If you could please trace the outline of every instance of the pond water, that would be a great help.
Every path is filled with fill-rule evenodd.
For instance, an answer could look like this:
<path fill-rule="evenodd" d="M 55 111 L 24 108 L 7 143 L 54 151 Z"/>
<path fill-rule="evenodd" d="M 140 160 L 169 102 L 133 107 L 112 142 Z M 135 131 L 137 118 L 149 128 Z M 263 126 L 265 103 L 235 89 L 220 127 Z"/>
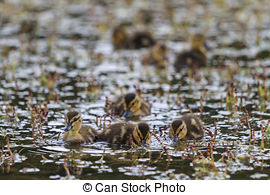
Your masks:
<path fill-rule="evenodd" d="M 268 120 L 270 119 L 270 4 L 265 0 L 258 1 L 244 0 L 237 2 L 228 0 L 174 1 L 134 1 L 130 0 L 110 1 L 51 1 L 36 0 L 26 1 L 7 0 L 0 2 L 0 139 L 1 150 L 0 165 L 0 179 L 270 179 L 270 128 Z M 147 122 L 160 141 L 152 136 L 150 145 L 146 147 L 114 146 L 104 142 L 78 145 L 68 145 L 62 141 L 65 114 L 71 109 L 81 112 L 84 124 L 92 126 L 100 132 L 107 126 L 120 119 L 104 117 L 106 97 L 113 98 L 123 93 L 134 91 L 139 88 L 145 98 L 152 104 L 151 115 L 139 119 Z M 133 50 L 114 50 L 110 39 L 113 27 L 123 21 L 137 21 L 136 13 L 143 8 L 150 10 L 154 19 L 148 27 L 157 40 L 162 40 L 169 49 L 169 69 L 161 73 L 153 67 L 143 67 L 140 58 L 147 49 Z M 174 71 L 173 63 L 177 53 L 188 48 L 187 38 L 189 34 L 199 31 L 205 33 L 210 48 L 208 52 L 208 66 L 199 70 L 195 78 L 187 68 L 178 73 Z M 168 136 L 168 126 L 172 120 L 190 112 L 201 118 L 207 129 L 205 137 L 201 140 L 173 143 Z"/>

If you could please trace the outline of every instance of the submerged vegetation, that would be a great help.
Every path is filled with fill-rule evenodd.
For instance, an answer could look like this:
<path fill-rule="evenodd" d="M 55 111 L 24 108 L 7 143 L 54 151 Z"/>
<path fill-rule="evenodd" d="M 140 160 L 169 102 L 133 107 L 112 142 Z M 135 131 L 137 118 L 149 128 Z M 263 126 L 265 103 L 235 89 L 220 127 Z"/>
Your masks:
<path fill-rule="evenodd" d="M 46 1 L 40 0 L 5 0 L 0 2 L 0 179 L 269 179 L 270 175 L 270 89 L 270 6 L 267 0 L 254 1 L 250 0 L 233 1 L 225 0 L 160 0 L 156 1 L 130 0 L 109 1 L 93 0 Z M 100 132 L 123 119 L 106 109 L 113 99 L 128 93 L 139 93 L 151 107 L 151 114 L 127 119 L 132 123 L 145 122 L 150 126 L 151 143 L 143 147 L 130 140 L 130 144 L 121 146 L 102 142 L 87 143 L 79 145 L 72 145 L 62 142 L 63 137 L 66 113 L 72 110 L 80 111 L 83 122 Z M 173 65 L 179 53 L 189 50 L 188 37 L 195 33 L 203 33 L 208 45 L 206 66 L 181 67 L 176 71 Z M 170 123 L 185 114 L 191 114 L 199 118 L 205 125 L 205 136 L 199 140 L 180 140 L 174 143 L 169 136 Z M 114 48 L 111 38 L 115 27 L 125 25 L 128 34 L 129 46 L 122 49 Z M 151 40 L 151 45 L 157 42 L 161 47 L 134 49 L 140 46 L 130 46 L 135 39 L 145 46 L 145 36 Z M 115 38 L 123 38 L 121 34 Z M 135 32 L 141 32 L 137 37 Z"/>

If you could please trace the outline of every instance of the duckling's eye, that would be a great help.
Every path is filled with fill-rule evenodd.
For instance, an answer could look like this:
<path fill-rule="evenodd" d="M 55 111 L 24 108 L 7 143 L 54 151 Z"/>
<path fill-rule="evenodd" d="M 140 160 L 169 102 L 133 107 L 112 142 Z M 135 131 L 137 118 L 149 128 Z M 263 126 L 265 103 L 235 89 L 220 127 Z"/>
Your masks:
<path fill-rule="evenodd" d="M 184 126 L 181 126 L 183 127 L 178 130 L 176 130 L 175 134 L 179 135 L 184 128 Z"/>
<path fill-rule="evenodd" d="M 138 102 L 136 101 L 135 101 L 130 104 L 132 106 L 133 106 Z"/>
<path fill-rule="evenodd" d="M 80 119 L 78 118 L 80 117 L 76 118 L 72 121 L 75 122 Z"/>
<path fill-rule="evenodd" d="M 179 131 L 180 132 L 184 129 L 184 125 Z"/>

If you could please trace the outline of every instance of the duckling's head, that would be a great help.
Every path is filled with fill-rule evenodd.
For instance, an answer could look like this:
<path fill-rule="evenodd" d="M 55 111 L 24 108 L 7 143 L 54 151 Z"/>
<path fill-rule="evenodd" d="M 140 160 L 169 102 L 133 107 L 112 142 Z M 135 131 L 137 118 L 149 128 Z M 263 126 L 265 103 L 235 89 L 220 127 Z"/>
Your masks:
<path fill-rule="evenodd" d="M 187 133 L 187 129 L 186 125 L 184 121 L 180 119 L 176 119 L 178 120 L 174 120 L 171 125 L 170 128 L 169 135 L 171 139 L 172 137 L 173 141 L 178 141 L 176 140 L 181 139 L 185 137 Z"/>
<path fill-rule="evenodd" d="M 151 142 L 151 141 L 150 137 L 151 139 L 150 129 L 148 124 L 143 122 L 139 122 L 141 123 L 138 123 L 135 127 L 133 131 L 133 137 L 137 144 L 141 145 L 145 145 Z"/>
<path fill-rule="evenodd" d="M 125 111 L 123 115 L 121 116 L 126 117 L 130 117 L 132 114 L 133 113 L 139 110 L 141 106 L 141 101 L 139 96 L 135 93 L 129 93 L 125 95 L 124 100 L 124 107 Z"/>
<path fill-rule="evenodd" d="M 82 125 L 82 119 L 80 113 L 76 111 L 71 111 L 66 114 L 65 123 L 65 127 L 64 131 L 72 131 L 74 132 L 79 131 Z"/>
<path fill-rule="evenodd" d="M 153 48 L 153 57 L 162 67 L 166 67 L 168 64 L 168 52 L 167 47 L 163 44 L 156 44 Z"/>
<path fill-rule="evenodd" d="M 128 38 L 128 35 L 126 31 L 126 26 L 128 25 L 124 24 L 121 24 L 115 28 L 112 35 L 112 41 L 115 48 L 116 49 L 120 49 L 126 46 Z"/>
<path fill-rule="evenodd" d="M 198 34 L 194 34 L 190 36 L 189 40 L 191 48 L 192 49 L 200 50 L 201 52 L 206 53 L 206 37 L 202 34 L 196 33 Z"/>

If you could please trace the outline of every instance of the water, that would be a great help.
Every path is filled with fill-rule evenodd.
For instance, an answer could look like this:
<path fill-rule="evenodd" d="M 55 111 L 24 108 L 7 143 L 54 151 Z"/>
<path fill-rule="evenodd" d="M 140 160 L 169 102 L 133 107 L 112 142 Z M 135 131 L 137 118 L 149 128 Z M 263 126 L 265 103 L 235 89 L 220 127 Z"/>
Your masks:
<path fill-rule="evenodd" d="M 244 0 L 242 5 L 228 1 L 184 1 L 180 3 L 176 1 L 155 1 L 147 3 L 143 1 L 135 1 L 130 6 L 128 1 L 100 3 L 96 1 L 87 2 L 82 0 L 69 2 L 39 1 L 8 1 L 0 3 L 0 95 L 0 122 L 1 164 L 0 179 L 7 179 L 268 179 L 270 173 L 269 164 L 270 160 L 269 141 L 270 132 L 268 128 L 269 110 L 269 75 L 269 43 L 270 37 L 269 20 L 269 6 L 266 1 L 256 2 Z M 151 115 L 139 119 L 147 122 L 159 138 L 163 145 L 152 135 L 152 144 L 144 148 L 132 148 L 128 146 L 113 146 L 103 142 L 70 146 L 62 141 L 65 114 L 71 109 L 81 112 L 84 124 L 90 125 L 100 131 L 111 122 L 109 118 L 103 118 L 106 97 L 112 98 L 124 92 L 136 91 L 134 86 L 142 90 L 144 96 L 152 105 Z M 150 27 L 156 38 L 165 42 L 170 51 L 170 66 L 168 72 L 159 75 L 154 67 L 149 67 L 147 72 L 140 62 L 140 57 L 146 49 L 114 51 L 110 41 L 112 27 L 124 19 L 135 19 L 134 15 L 139 9 L 152 5 L 155 18 Z M 190 77 L 187 69 L 175 74 L 172 66 L 176 53 L 187 48 L 186 37 L 197 30 L 207 33 L 210 49 L 208 53 L 209 67 L 200 69 L 196 78 Z M 211 136 L 207 131 L 205 137 L 194 144 L 192 140 L 175 144 L 168 138 L 168 130 L 160 131 L 174 119 L 191 111 L 201 119 L 208 130 L 216 134 L 215 141 L 211 143 Z M 262 145 L 261 124 L 264 129 L 264 145 Z M 250 127 L 247 122 L 246 112 L 242 107 L 247 108 Z M 171 7 L 174 11 L 173 15 L 167 14 Z M 250 128 L 254 136 L 249 140 Z M 229 96 L 228 91 L 234 95 Z"/>

